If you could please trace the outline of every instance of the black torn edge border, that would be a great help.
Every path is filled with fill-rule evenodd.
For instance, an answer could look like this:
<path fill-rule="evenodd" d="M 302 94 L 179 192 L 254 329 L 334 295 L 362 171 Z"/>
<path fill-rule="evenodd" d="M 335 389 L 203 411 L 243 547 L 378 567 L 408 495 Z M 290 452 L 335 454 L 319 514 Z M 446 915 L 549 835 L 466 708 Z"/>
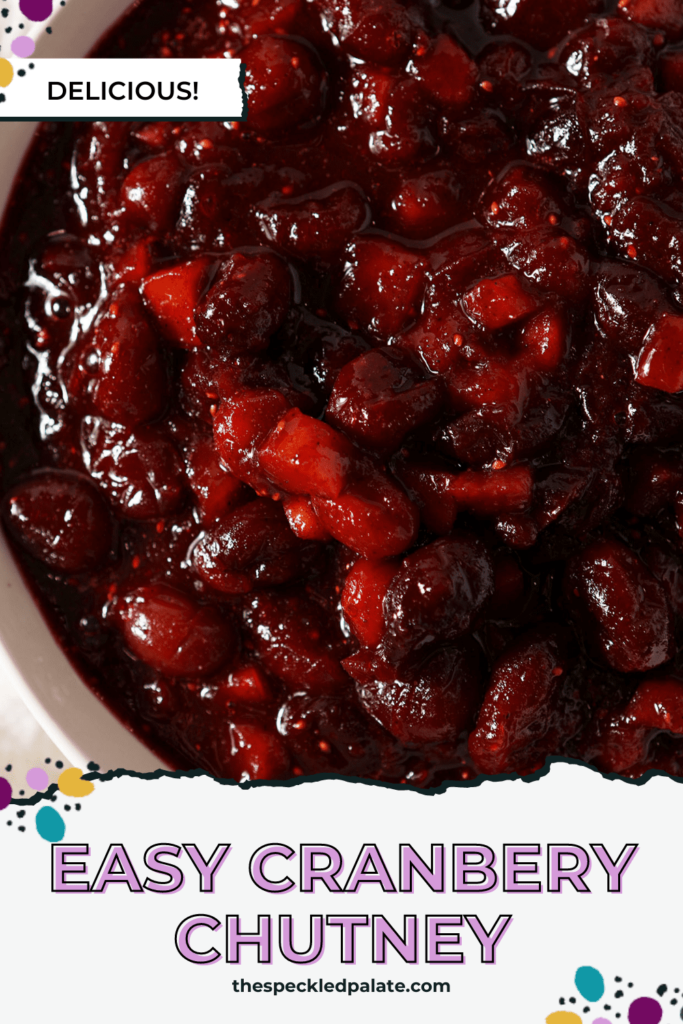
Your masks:
<path fill-rule="evenodd" d="M 92 761 L 87 764 L 87 772 L 81 776 L 84 781 L 108 782 L 123 777 L 152 781 L 164 778 L 180 779 L 197 778 L 207 778 L 221 786 L 235 787 L 243 791 L 266 787 L 284 789 L 313 784 L 323 781 L 341 781 L 349 784 L 402 792 L 410 792 L 426 797 L 440 796 L 453 789 L 476 788 L 487 783 L 497 783 L 521 781 L 527 784 L 537 782 L 549 774 L 554 764 L 568 764 L 587 769 L 609 782 L 618 782 L 636 786 L 645 785 L 651 778 L 660 777 L 678 784 L 683 784 L 683 777 L 674 776 L 659 769 L 650 769 L 638 778 L 629 778 L 617 773 L 603 773 L 596 767 L 578 759 L 553 756 L 547 758 L 543 767 L 531 774 L 521 776 L 517 772 L 492 775 L 483 775 L 467 780 L 446 780 L 436 787 L 422 789 L 405 783 L 394 783 L 334 773 L 321 773 L 282 780 L 252 780 L 244 782 L 216 777 L 202 769 L 180 770 L 158 769 L 153 772 L 143 773 L 121 768 L 101 773 L 97 764 Z M 53 783 L 45 790 L 24 798 L 12 798 L 9 805 L 28 806 L 35 805 L 44 800 L 52 802 L 52 797 L 60 791 L 57 783 Z"/>

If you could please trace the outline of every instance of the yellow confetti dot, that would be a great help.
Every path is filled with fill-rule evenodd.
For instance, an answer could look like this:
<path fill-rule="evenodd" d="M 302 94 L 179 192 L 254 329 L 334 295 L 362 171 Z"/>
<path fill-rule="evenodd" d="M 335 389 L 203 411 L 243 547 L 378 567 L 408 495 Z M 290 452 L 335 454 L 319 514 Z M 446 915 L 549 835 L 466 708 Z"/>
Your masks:
<path fill-rule="evenodd" d="M 84 797 L 93 792 L 94 786 L 92 782 L 82 779 L 82 769 L 78 768 L 69 768 L 61 772 L 58 779 L 58 787 L 61 793 L 67 796 L 76 797 Z"/>
<path fill-rule="evenodd" d="M 551 1013 L 546 1019 L 546 1024 L 582 1024 L 581 1019 L 578 1015 L 570 1011 L 566 1011 L 562 1010 Z"/>
<path fill-rule="evenodd" d="M 0 58 L 0 87 L 8 87 L 14 76 L 14 72 L 11 62 L 4 58 Z"/>

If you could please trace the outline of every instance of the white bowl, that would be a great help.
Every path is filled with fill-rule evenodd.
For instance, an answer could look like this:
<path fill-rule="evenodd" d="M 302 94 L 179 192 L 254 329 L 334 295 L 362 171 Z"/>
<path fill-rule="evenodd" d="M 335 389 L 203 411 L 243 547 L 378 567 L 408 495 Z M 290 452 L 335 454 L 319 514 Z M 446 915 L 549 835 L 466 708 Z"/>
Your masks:
<path fill-rule="evenodd" d="M 71 762 L 83 768 L 91 761 L 96 762 L 102 771 L 121 768 L 139 772 L 150 772 L 168 766 L 133 735 L 84 683 L 63 652 L 24 581 L 4 535 L 0 533 L 0 673 L 10 680 L 40 725 Z M 130 0 L 67 0 L 65 7 L 59 7 L 48 21 L 23 29 L 36 40 L 35 57 L 84 57 L 130 5 Z M 26 122 L 0 122 L 0 211 L 4 211 L 36 126 Z M 53 28 L 50 36 L 44 32 L 47 26 Z"/>

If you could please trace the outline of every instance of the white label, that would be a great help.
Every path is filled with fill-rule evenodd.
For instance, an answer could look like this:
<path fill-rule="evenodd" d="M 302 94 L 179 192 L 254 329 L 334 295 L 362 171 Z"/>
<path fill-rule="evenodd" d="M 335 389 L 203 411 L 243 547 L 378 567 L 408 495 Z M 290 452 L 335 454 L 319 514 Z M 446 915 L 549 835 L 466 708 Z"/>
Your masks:
<path fill-rule="evenodd" d="M 246 116 L 246 101 L 240 82 L 240 60 L 231 58 L 203 59 L 93 59 L 50 59 L 40 58 L 21 81 L 20 87 L 13 90 L 11 108 L 1 120 L 198 120 L 243 120 Z"/>

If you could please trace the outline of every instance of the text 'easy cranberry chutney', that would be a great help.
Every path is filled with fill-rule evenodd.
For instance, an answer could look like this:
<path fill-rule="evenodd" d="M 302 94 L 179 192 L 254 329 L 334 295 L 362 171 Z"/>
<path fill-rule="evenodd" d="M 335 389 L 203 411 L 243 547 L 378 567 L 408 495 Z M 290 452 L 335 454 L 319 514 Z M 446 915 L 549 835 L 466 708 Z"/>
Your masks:
<path fill-rule="evenodd" d="M 4 231 L 1 402 L 3 520 L 22 564 L 67 653 L 96 692 L 170 764 L 243 781 L 335 773 L 427 787 L 486 774 L 535 772 L 550 754 L 570 757 L 634 778 L 652 767 L 683 776 L 683 7 L 679 0 L 537 0 L 428 3 L 421 0 L 257 0 L 188 3 L 143 1 L 99 48 L 102 56 L 239 56 L 246 66 L 247 120 L 242 123 L 105 123 L 43 126 L 15 196 Z"/>

